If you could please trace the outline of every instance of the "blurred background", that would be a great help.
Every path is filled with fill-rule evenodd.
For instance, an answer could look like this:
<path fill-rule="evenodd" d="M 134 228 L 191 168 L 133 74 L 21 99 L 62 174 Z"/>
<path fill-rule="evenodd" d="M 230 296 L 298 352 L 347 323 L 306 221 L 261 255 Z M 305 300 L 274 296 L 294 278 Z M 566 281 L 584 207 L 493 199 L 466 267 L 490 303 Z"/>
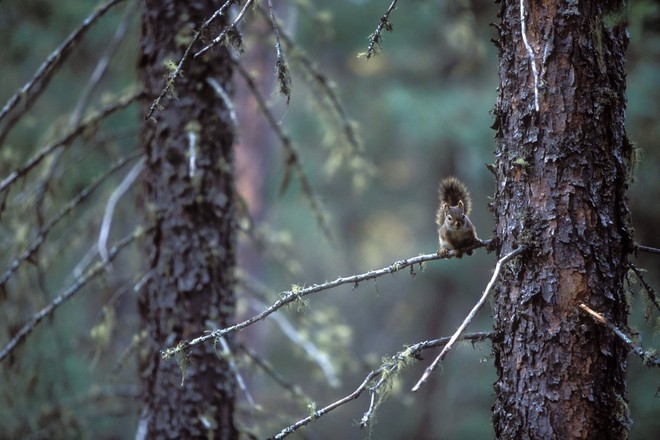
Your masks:
<path fill-rule="evenodd" d="M 495 161 L 491 110 L 498 94 L 497 51 L 491 42 L 499 6 L 487 1 L 402 1 L 389 18 L 394 30 L 383 34 L 382 53 L 368 59 L 360 55 L 391 1 L 310 1 L 274 2 L 285 32 L 298 43 L 286 51 L 292 74 L 293 91 L 289 107 L 276 91 L 274 43 L 262 15 L 250 12 L 243 25 L 246 53 L 241 57 L 284 131 L 292 138 L 321 209 L 314 211 L 295 177 L 282 193 L 286 156 L 242 78 L 235 74 L 235 101 L 240 126 L 236 163 L 241 206 L 239 250 L 237 321 L 250 317 L 294 285 L 305 286 L 388 266 L 396 260 L 436 251 L 437 182 L 443 177 L 456 174 L 471 188 L 474 208 L 471 217 L 482 239 L 492 236 L 493 218 L 487 207 L 493 193 L 493 177 L 483 165 Z M 236 339 L 279 372 L 282 380 L 300 387 L 296 393 L 286 391 L 239 349 L 235 356 L 251 396 L 239 390 L 238 417 L 242 428 L 262 439 L 307 415 L 312 400 L 319 409 L 352 392 L 372 369 L 410 344 L 451 334 L 478 299 L 491 275 L 495 257 L 480 249 L 472 257 L 430 263 L 353 286 L 340 287 L 307 297 L 305 307 L 292 307 L 239 333 Z M 144 243 L 138 239 L 120 253 L 111 271 L 90 281 L 33 332 L 25 344 L 0 365 L 0 438 L 131 438 L 137 422 L 139 383 L 133 347 L 139 331 L 136 301 L 144 269 Z M 460 343 L 419 394 L 409 391 L 438 352 L 433 350 L 400 374 L 368 433 L 355 426 L 370 404 L 367 393 L 300 431 L 291 438 L 341 438 L 432 439 L 492 438 L 491 413 L 495 372 L 489 343 Z M 137 2 L 124 1 L 99 20 L 0 146 L 0 180 L 64 134 L 76 123 L 76 111 L 90 112 L 136 89 L 140 23 Z M 51 156 L 3 196 L 0 223 L 0 276 L 39 236 L 39 229 L 121 159 L 139 151 L 140 106 L 133 104 L 94 127 L 60 153 Z M 116 169 L 49 231 L 43 246 L 0 287 L 0 343 L 2 347 L 30 316 L 68 288 L 93 264 L 102 220 L 109 199 L 134 164 L 134 158 Z M 627 134 L 641 150 L 630 192 L 630 203 L 637 242 L 659 248 L 660 194 L 660 7 L 652 0 L 629 3 L 628 98 Z M 94 9 L 96 1 L 72 0 L 63 3 L 31 0 L 0 3 L 1 66 L 0 101 L 3 105 L 29 79 L 49 55 Z M 628 379 L 633 439 L 652 439 L 660 434 L 657 374 L 630 356 Z M 117 202 L 108 243 L 113 244 L 142 224 L 142 188 L 139 180 Z M 639 283 L 630 285 L 631 327 L 646 348 L 660 345 Z M 656 290 L 660 285 L 657 256 L 640 253 L 634 260 Z M 336 95 L 361 142 L 351 144 L 342 128 L 348 120 L 330 104 Z M 487 305 L 467 331 L 491 330 L 491 314 Z M 117 48 L 100 80 L 89 79 L 115 42 Z M 317 223 L 319 214 L 328 222 L 329 235 Z"/>

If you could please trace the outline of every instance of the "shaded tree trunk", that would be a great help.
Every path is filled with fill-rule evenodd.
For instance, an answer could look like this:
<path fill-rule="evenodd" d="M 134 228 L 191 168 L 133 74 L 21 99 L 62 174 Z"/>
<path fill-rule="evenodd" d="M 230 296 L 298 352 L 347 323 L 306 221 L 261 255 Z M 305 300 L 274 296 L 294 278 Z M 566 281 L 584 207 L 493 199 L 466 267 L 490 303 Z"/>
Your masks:
<path fill-rule="evenodd" d="M 500 92 L 495 112 L 497 155 L 496 231 L 500 256 L 523 244 L 530 249 L 509 267 L 498 289 L 495 307 L 495 326 L 500 336 L 493 342 L 498 379 L 495 384 L 494 425 L 498 439 L 613 439 L 626 438 L 629 425 L 625 379 L 627 351 L 619 341 L 581 312 L 577 304 L 584 303 L 604 314 L 612 323 L 625 328 L 628 311 L 622 287 L 632 246 L 626 194 L 632 148 L 625 135 L 625 53 L 627 45 L 625 1 L 523 1 L 528 49 L 522 35 L 520 0 L 504 0 L 501 7 L 500 50 Z M 539 109 L 535 109 L 535 81 L 528 50 L 532 51 L 538 74 Z"/>
<path fill-rule="evenodd" d="M 186 359 L 185 384 L 176 361 L 160 359 L 159 350 L 199 335 L 210 327 L 226 327 L 234 313 L 233 272 L 235 261 L 233 162 L 232 157 L 233 129 L 228 108 L 206 81 L 211 77 L 226 89 L 231 87 L 231 71 L 226 49 L 218 48 L 204 56 L 187 63 L 175 86 L 176 99 L 165 99 L 164 108 L 143 124 L 142 142 L 146 152 L 145 174 L 148 221 L 155 226 L 148 244 L 148 267 L 151 272 L 141 297 L 140 312 L 146 341 L 141 366 L 144 391 L 144 404 L 138 429 L 138 438 L 200 438 L 229 439 L 238 437 L 233 420 L 235 383 L 226 361 L 218 358 L 211 344 L 204 344 L 194 349 Z M 145 104 L 144 113 L 162 89 L 166 60 L 178 62 L 195 29 L 219 6 L 211 0 L 171 1 L 144 0 L 140 68 L 142 81 L 149 98 Z"/>

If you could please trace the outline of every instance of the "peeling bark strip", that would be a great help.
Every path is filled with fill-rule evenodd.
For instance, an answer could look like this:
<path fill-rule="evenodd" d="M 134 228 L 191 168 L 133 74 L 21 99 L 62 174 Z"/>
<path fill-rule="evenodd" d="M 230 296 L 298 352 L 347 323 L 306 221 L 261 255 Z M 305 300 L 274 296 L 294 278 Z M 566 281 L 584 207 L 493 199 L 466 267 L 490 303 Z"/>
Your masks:
<path fill-rule="evenodd" d="M 142 143 L 146 151 L 145 176 L 147 222 L 155 225 L 147 251 L 150 276 L 140 300 L 140 314 L 147 339 L 141 363 L 144 403 L 136 438 L 199 438 L 232 439 L 238 436 L 233 420 L 235 383 L 226 361 L 217 358 L 212 344 L 204 344 L 190 350 L 180 361 L 187 365 L 184 384 L 177 362 L 162 360 L 158 351 L 173 343 L 199 335 L 210 327 L 226 327 L 232 320 L 235 303 L 232 274 L 235 263 L 235 238 L 233 224 L 234 200 L 232 152 L 233 134 L 230 112 L 208 83 L 210 78 L 231 93 L 231 70 L 227 51 L 222 47 L 186 64 L 174 87 L 176 99 L 165 98 L 160 104 L 164 108 L 142 124 Z M 144 107 L 144 115 L 162 88 L 168 62 L 179 60 L 197 26 L 210 16 L 219 5 L 213 0 L 168 1 L 144 0 L 143 13 L 140 70 L 147 97 Z"/>
<path fill-rule="evenodd" d="M 630 421 L 627 405 L 625 378 L 627 349 L 615 337 L 582 314 L 577 307 L 580 301 L 601 312 L 614 324 L 625 329 L 628 312 L 623 289 L 627 257 L 632 247 L 626 194 L 632 149 L 624 131 L 625 99 L 626 4 L 622 1 L 565 1 L 503 0 L 500 15 L 500 92 L 495 111 L 497 154 L 496 230 L 500 257 L 522 244 L 531 249 L 520 259 L 521 263 L 504 274 L 496 296 L 494 353 L 498 379 L 495 385 L 494 426 L 499 439 L 626 439 Z M 539 111 L 535 111 L 534 74 L 530 65 L 530 47 L 538 67 Z M 520 30 L 524 28 L 529 46 L 525 46 Z"/>

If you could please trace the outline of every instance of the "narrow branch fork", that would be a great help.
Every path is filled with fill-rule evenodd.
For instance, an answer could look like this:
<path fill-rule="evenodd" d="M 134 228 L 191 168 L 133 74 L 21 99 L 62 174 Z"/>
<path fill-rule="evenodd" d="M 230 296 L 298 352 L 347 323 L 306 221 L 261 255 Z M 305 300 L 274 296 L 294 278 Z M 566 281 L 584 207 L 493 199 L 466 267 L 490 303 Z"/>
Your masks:
<path fill-rule="evenodd" d="M 485 302 L 491 291 L 499 275 L 503 264 L 507 262 L 524 251 L 526 247 L 522 246 L 502 257 L 497 263 L 493 275 L 481 297 L 445 346 L 441 352 L 427 369 L 417 383 L 412 389 L 413 392 L 418 391 L 423 384 L 427 381 L 430 376 L 447 354 L 461 334 L 473 319 Z"/>

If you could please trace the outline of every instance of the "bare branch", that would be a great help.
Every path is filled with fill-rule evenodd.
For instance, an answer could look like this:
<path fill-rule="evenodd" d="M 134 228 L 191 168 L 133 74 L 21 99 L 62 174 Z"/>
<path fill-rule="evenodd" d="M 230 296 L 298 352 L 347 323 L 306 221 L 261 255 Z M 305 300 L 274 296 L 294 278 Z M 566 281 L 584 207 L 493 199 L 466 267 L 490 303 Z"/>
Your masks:
<path fill-rule="evenodd" d="M 11 120 L 6 123 L 4 127 L 0 132 L 0 146 L 3 144 L 4 140 L 17 121 L 32 105 L 50 80 L 52 76 L 65 61 L 90 27 L 112 7 L 124 0 L 110 0 L 97 8 L 92 14 L 88 16 L 78 28 L 70 34 L 60 46 L 54 51 L 49 56 L 29 81 L 9 99 L 0 112 L 0 122 L 22 101 L 25 103 L 22 109 L 14 114 Z M 35 88 L 38 84 L 40 88 Z"/>
<path fill-rule="evenodd" d="M 106 270 L 110 271 L 111 269 L 107 247 L 107 241 L 116 205 L 119 200 L 133 184 L 144 168 L 144 157 L 139 162 L 134 165 L 110 196 L 107 202 L 101 226 L 97 243 L 99 253 Z"/>
<path fill-rule="evenodd" d="M 135 17 L 135 13 L 139 2 L 136 0 L 130 0 L 124 12 L 122 19 L 113 36 L 106 47 L 104 52 L 97 63 L 94 70 L 80 96 L 69 122 L 70 127 L 77 125 L 80 121 L 91 98 L 106 72 L 112 58 L 117 51 L 121 43 L 124 39 L 130 23 Z"/>
<path fill-rule="evenodd" d="M 660 249 L 648 246 L 640 245 L 638 245 L 637 248 L 639 250 L 651 253 L 660 254 Z"/>
<path fill-rule="evenodd" d="M 86 85 L 81 93 L 77 103 L 69 119 L 68 128 L 72 128 L 79 124 L 94 92 L 104 75 L 111 59 L 116 52 L 124 38 L 130 22 L 135 17 L 135 10 L 138 4 L 137 0 L 130 0 L 130 1 L 124 12 L 122 20 L 117 28 L 113 37 L 99 60 Z M 37 211 L 37 221 L 39 226 L 42 226 L 42 210 L 44 198 L 52 182 L 52 178 L 58 166 L 63 150 L 59 149 L 54 155 L 53 159 L 48 166 L 48 171 L 42 179 L 38 189 L 35 204 Z"/>
<path fill-rule="evenodd" d="M 350 119 L 330 81 L 321 70 L 319 70 L 304 52 L 286 32 L 280 30 L 281 39 L 286 45 L 291 53 L 293 59 L 299 62 L 305 74 L 317 85 L 324 96 L 326 96 L 334 112 L 336 113 L 339 124 L 349 145 L 354 152 L 362 152 L 364 149 L 353 124 Z M 260 6 L 259 10 L 266 18 L 269 14 Z"/>
<path fill-rule="evenodd" d="M 635 344 L 632 339 L 628 336 L 616 326 L 608 321 L 603 315 L 593 310 L 583 303 L 579 304 L 579 308 L 590 315 L 596 322 L 603 325 L 622 341 L 626 346 L 642 359 L 644 365 L 656 367 L 660 367 L 660 360 L 652 353 Z"/>
<path fill-rule="evenodd" d="M 354 392 L 332 403 L 295 423 L 285 428 L 276 435 L 269 438 L 273 440 L 279 440 L 284 438 L 294 432 L 298 429 L 323 416 L 335 409 L 349 402 L 358 398 L 365 390 L 369 390 L 371 397 L 369 408 L 362 418 L 360 423 L 361 427 L 365 427 L 370 421 L 373 416 L 376 405 L 377 407 L 376 394 L 383 391 L 378 388 L 385 386 L 387 381 L 384 378 L 393 374 L 397 374 L 400 369 L 414 359 L 420 359 L 420 353 L 427 349 L 443 346 L 449 342 L 451 338 L 446 337 L 444 338 L 421 342 L 411 346 L 393 356 L 390 361 L 386 362 L 379 368 L 371 371 L 357 388 Z M 471 334 L 464 335 L 460 340 L 469 340 L 475 342 L 493 338 L 496 332 L 480 332 Z M 378 378 L 380 380 L 373 385 L 374 380 Z"/>
<path fill-rule="evenodd" d="M 280 293 L 280 299 L 272 305 L 258 314 L 242 322 L 226 328 L 212 331 L 205 335 L 186 342 L 181 342 L 175 347 L 168 348 L 161 351 L 162 358 L 167 359 L 192 346 L 222 336 L 239 331 L 263 319 L 283 307 L 308 295 L 330 289 L 345 284 L 353 284 L 356 288 L 360 282 L 397 272 L 402 269 L 429 261 L 450 258 L 456 256 L 456 251 L 450 250 L 444 256 L 436 253 L 417 256 L 397 261 L 390 265 L 381 269 L 373 270 L 363 274 L 337 278 L 333 281 L 320 284 L 316 284 L 306 288 L 296 286 L 291 290 Z M 487 240 L 479 243 L 470 249 L 488 246 L 492 240 Z"/>
<path fill-rule="evenodd" d="M 67 301 L 77 292 L 103 271 L 104 265 L 100 262 L 91 268 L 80 278 L 76 279 L 74 283 L 51 301 L 48 305 L 33 315 L 13 337 L 0 351 L 0 363 L 16 349 L 19 344 L 23 342 L 42 320 L 52 314 L 56 309 Z M 144 234 L 144 229 L 138 228 L 131 234 L 120 241 L 113 247 L 108 256 L 109 261 L 112 261 L 119 253 L 124 248 Z"/>
<path fill-rule="evenodd" d="M 219 97 L 220 97 L 229 113 L 230 118 L 233 125 L 232 131 L 236 131 L 236 127 L 238 126 L 238 120 L 237 113 L 235 107 L 231 98 L 227 92 L 218 81 L 214 78 L 207 78 L 207 82 L 214 90 Z"/>
<path fill-rule="evenodd" d="M 522 246 L 502 257 L 497 263 L 493 275 L 481 297 L 453 335 L 449 341 L 444 347 L 440 354 L 436 357 L 432 364 L 427 368 L 422 376 L 412 390 L 414 392 L 418 391 L 423 384 L 427 381 L 430 376 L 444 358 L 455 342 L 483 305 L 490 293 L 499 275 L 503 264 L 507 262 L 524 251 L 526 247 Z"/>

